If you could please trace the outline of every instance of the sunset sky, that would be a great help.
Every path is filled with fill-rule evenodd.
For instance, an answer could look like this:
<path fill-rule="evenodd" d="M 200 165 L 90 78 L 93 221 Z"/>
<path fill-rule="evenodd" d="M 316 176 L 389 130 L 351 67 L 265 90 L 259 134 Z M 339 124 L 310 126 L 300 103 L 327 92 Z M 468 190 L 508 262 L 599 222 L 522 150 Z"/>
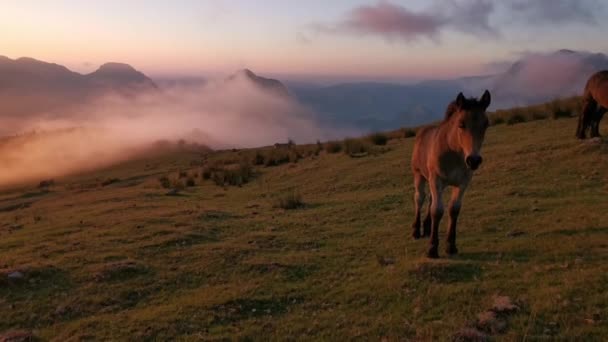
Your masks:
<path fill-rule="evenodd" d="M 64 65 L 77 72 L 89 72 L 108 61 L 125 62 L 152 76 L 173 76 L 226 74 L 245 66 L 265 75 L 350 80 L 387 80 L 402 81 L 488 73 L 528 52 L 546 52 L 564 48 L 597 52 L 608 52 L 607 21 L 602 19 L 608 11 L 605 2 L 590 0 L 438 0 L 434 1 L 418 0 L 397 1 L 321 0 L 292 1 L 282 0 L 180 0 L 115 0 L 93 1 L 69 0 L 3 0 L 0 15 L 0 54 L 13 58 L 27 56 Z"/>

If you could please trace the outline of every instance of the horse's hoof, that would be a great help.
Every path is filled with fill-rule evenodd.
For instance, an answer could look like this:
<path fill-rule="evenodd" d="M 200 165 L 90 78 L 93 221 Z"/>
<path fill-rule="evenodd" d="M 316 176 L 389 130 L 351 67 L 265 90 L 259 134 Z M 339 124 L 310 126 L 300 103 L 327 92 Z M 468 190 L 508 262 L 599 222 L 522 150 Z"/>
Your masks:
<path fill-rule="evenodd" d="M 437 248 L 433 247 L 429 249 L 427 253 L 427 258 L 435 259 L 439 258 L 439 256 Z"/>
<path fill-rule="evenodd" d="M 412 238 L 415 240 L 419 240 L 421 236 L 419 231 L 414 231 L 412 234 Z"/>
<path fill-rule="evenodd" d="M 458 250 L 456 246 L 454 245 L 448 245 L 448 247 L 446 249 L 446 253 L 449 255 L 454 255 L 458 254 Z"/>

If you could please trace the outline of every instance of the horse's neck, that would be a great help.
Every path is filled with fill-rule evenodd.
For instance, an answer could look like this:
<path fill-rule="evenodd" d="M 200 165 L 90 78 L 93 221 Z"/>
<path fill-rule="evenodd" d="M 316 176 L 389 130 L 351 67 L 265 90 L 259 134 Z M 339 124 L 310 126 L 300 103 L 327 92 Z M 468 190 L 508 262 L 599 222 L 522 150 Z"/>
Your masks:
<path fill-rule="evenodd" d="M 460 145 L 457 140 L 456 129 L 459 129 L 451 122 L 451 118 L 441 124 L 438 128 L 437 138 L 445 142 L 450 151 L 460 153 L 461 151 Z"/>

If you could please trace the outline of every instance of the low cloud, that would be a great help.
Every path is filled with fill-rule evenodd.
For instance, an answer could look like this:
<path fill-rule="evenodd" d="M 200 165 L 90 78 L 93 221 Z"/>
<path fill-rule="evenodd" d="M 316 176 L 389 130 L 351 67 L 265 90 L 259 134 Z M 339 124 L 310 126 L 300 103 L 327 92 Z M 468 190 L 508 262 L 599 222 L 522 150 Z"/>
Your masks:
<path fill-rule="evenodd" d="M 176 141 L 183 138 L 215 148 L 250 147 L 267 145 L 292 139 L 299 143 L 312 142 L 318 139 L 327 139 L 346 134 L 318 125 L 313 113 L 290 98 L 262 90 L 248 81 L 239 79 L 228 82 L 211 83 L 204 86 L 172 88 L 161 93 L 144 94 L 130 99 L 112 95 L 105 96 L 58 115 L 56 113 L 8 122 L 3 128 L 28 133 L 0 140 L 0 186 L 27 181 L 37 181 L 46 177 L 56 177 L 75 172 L 94 169 L 134 157 L 160 140 Z"/>

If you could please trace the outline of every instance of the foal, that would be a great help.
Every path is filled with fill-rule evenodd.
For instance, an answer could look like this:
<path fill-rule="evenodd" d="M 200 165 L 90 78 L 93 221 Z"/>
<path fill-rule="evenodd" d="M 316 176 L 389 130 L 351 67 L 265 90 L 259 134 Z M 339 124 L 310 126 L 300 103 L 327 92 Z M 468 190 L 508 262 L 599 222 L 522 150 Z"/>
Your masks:
<path fill-rule="evenodd" d="M 473 176 L 473 171 L 477 170 L 482 162 L 480 151 L 489 122 L 485 112 L 491 101 L 491 94 L 486 90 L 480 100 L 474 99 L 466 99 L 462 93 L 448 107 L 445 118 L 438 126 L 422 128 L 416 137 L 411 164 L 414 177 L 415 195 L 415 220 L 413 224 L 413 238 L 418 239 L 421 235 L 421 212 L 425 197 L 425 185 L 429 184 L 431 198 L 426 218 L 424 222 L 424 236 L 430 235 L 430 246 L 427 254 L 429 258 L 438 258 L 438 232 L 439 224 L 444 212 L 442 200 L 442 194 L 445 187 L 450 186 L 454 187 L 449 205 L 449 227 L 447 240 L 448 244 L 446 251 L 449 255 L 457 254 L 456 241 L 456 225 L 461 206 L 461 201 L 465 191 Z"/>

